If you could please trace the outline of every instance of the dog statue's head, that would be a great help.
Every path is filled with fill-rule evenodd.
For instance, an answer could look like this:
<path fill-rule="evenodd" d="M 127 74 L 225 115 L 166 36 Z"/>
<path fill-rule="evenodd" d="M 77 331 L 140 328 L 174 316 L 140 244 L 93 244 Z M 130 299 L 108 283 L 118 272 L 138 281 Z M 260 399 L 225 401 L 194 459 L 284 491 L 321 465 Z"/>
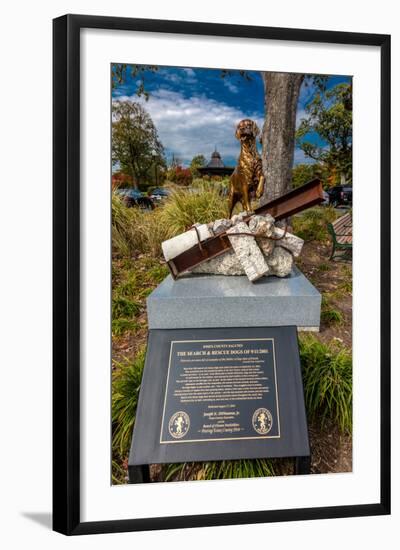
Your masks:
<path fill-rule="evenodd" d="M 256 138 L 260 131 L 256 123 L 249 119 L 243 119 L 238 123 L 235 134 L 236 138 L 242 141 L 250 139 L 256 139 Z"/>

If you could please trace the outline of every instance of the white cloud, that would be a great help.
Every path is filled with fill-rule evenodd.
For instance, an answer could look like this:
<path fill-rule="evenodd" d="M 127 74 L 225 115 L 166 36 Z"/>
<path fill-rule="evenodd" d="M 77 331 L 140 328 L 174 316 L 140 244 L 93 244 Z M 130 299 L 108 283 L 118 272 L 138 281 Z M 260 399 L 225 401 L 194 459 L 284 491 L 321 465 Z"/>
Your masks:
<path fill-rule="evenodd" d="M 193 69 L 189 68 L 183 68 L 176 72 L 172 72 L 168 69 L 161 69 L 158 74 L 166 81 L 175 84 L 193 84 L 197 83 L 197 78 L 195 73 Z"/>
<path fill-rule="evenodd" d="M 185 164 L 189 164 L 194 155 L 203 154 L 208 160 L 216 146 L 226 164 L 232 165 L 240 151 L 240 145 L 234 136 L 237 123 L 244 118 L 250 118 L 255 120 L 261 131 L 264 120 L 254 113 L 243 112 L 242 110 L 202 95 L 197 95 L 186 98 L 179 92 L 165 89 L 161 89 L 151 93 L 148 102 L 136 96 L 120 96 L 116 99 L 124 101 L 128 99 L 132 101 L 141 102 L 150 115 L 158 131 L 159 136 L 170 157 L 173 153 Z M 314 163 L 312 159 L 306 157 L 301 149 L 295 148 L 294 164 L 305 163 Z M 299 121 L 306 113 L 301 108 L 297 113 L 297 126 Z"/>
<path fill-rule="evenodd" d="M 187 76 L 191 77 L 195 77 L 195 71 L 191 68 L 183 68 L 183 70 L 186 74 Z"/>
<path fill-rule="evenodd" d="M 229 80 L 229 77 L 225 77 L 223 80 L 224 85 L 233 93 L 235 93 L 235 94 L 239 92 L 239 90 L 238 86 L 237 86 Z"/>
<path fill-rule="evenodd" d="M 179 83 L 182 81 L 182 77 L 176 73 L 172 73 L 168 72 L 168 73 L 163 74 L 163 78 L 166 80 L 175 84 Z"/>
<path fill-rule="evenodd" d="M 183 68 L 183 71 L 185 75 L 185 83 L 188 84 L 194 84 L 198 82 L 195 71 L 193 69 L 189 68 Z"/>
<path fill-rule="evenodd" d="M 164 146 L 169 153 L 173 153 L 187 165 L 196 154 L 203 154 L 208 160 L 215 146 L 221 154 L 223 160 L 236 158 L 239 154 L 240 146 L 234 135 L 237 123 L 244 118 L 251 118 L 256 121 L 261 130 L 263 120 L 252 113 L 246 113 L 237 108 L 202 95 L 197 95 L 186 98 L 179 92 L 162 89 L 151 94 L 150 99 L 146 102 L 137 96 L 127 97 L 118 97 L 119 100 L 130 99 L 134 101 L 141 101 L 151 116 Z"/>

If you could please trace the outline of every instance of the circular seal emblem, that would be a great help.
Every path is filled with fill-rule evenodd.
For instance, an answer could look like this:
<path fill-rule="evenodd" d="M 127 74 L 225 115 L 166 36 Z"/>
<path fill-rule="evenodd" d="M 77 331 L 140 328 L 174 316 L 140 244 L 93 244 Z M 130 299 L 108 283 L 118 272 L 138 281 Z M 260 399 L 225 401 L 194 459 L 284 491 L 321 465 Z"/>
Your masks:
<path fill-rule="evenodd" d="M 168 426 L 169 432 L 172 437 L 176 439 L 180 439 L 184 437 L 187 433 L 189 429 L 190 425 L 190 419 L 187 413 L 182 411 L 178 411 L 171 416 Z"/>
<path fill-rule="evenodd" d="M 271 430 L 273 422 L 272 416 L 269 410 L 265 408 L 258 408 L 254 413 L 252 419 L 252 424 L 255 431 L 261 435 L 265 435 Z"/>

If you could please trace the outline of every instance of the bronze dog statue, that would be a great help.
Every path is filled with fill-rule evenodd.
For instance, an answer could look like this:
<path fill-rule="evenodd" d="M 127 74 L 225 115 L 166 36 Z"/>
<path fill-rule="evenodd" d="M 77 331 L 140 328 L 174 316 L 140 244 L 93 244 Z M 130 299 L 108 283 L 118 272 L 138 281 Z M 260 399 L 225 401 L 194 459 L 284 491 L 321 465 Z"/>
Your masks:
<path fill-rule="evenodd" d="M 234 207 L 237 202 L 241 202 L 244 211 L 251 211 L 250 200 L 250 193 L 256 188 L 256 198 L 262 197 L 264 186 L 264 178 L 262 170 L 262 162 L 257 150 L 256 143 L 256 138 L 259 133 L 259 129 L 254 121 L 247 119 L 243 119 L 237 126 L 235 136 L 241 143 L 241 150 L 237 165 L 230 178 L 229 201 L 229 217 L 231 217 Z"/>

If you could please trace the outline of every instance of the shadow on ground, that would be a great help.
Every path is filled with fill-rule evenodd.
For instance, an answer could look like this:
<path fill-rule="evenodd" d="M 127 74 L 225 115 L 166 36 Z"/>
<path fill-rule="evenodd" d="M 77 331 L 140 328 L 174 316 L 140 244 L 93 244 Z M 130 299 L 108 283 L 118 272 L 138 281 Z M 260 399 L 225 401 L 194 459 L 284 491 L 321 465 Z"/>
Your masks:
<path fill-rule="evenodd" d="M 49 512 L 24 512 L 23 511 L 22 516 L 33 521 L 38 524 L 48 529 L 52 529 L 52 514 Z"/>

